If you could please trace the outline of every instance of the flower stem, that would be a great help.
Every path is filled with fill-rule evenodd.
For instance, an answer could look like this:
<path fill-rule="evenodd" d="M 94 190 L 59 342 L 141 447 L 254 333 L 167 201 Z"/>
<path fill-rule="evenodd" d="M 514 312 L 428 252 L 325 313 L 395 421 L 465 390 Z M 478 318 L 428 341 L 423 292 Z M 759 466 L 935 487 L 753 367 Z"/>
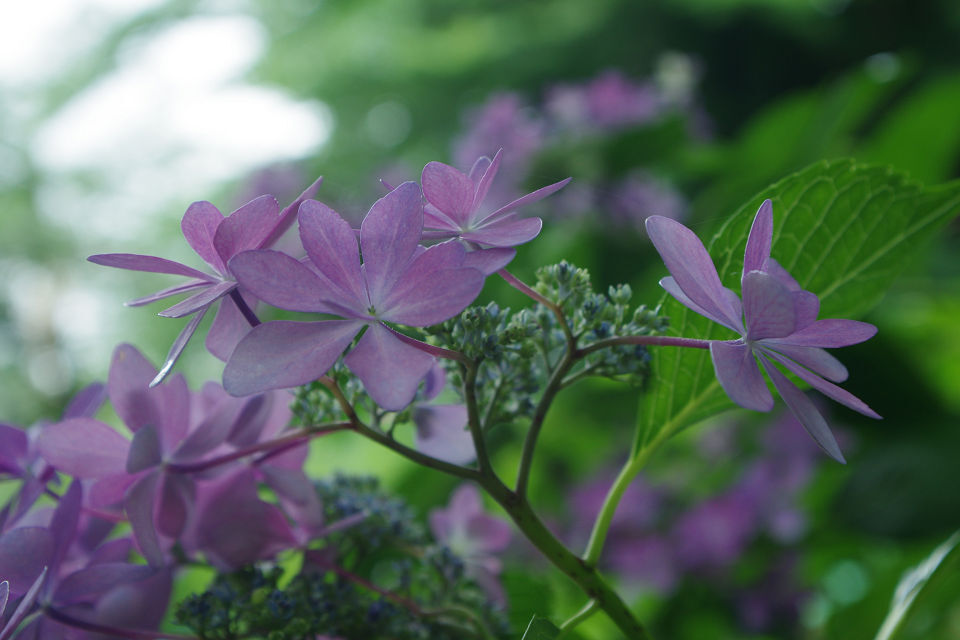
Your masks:
<path fill-rule="evenodd" d="M 252 309 L 247 304 L 240 293 L 238 287 L 231 290 L 229 295 L 238 309 L 250 325 L 252 327 L 258 326 L 261 322 Z"/>
<path fill-rule="evenodd" d="M 582 348 L 578 349 L 577 354 L 581 356 L 609 347 L 628 344 L 650 346 L 669 346 L 708 349 L 713 341 L 689 338 L 664 336 L 617 336 L 604 339 Z"/>
<path fill-rule="evenodd" d="M 574 628 L 584 621 L 588 619 L 599 610 L 599 603 L 595 600 L 590 600 L 583 608 L 567 620 L 560 625 L 561 633 L 557 636 L 557 640 L 561 639 L 568 635 Z"/>

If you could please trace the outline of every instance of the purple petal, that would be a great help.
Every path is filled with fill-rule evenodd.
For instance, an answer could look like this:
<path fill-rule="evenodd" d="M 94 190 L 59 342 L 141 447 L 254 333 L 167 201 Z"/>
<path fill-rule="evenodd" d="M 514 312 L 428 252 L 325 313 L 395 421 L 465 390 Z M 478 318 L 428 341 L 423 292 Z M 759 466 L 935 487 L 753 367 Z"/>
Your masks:
<path fill-rule="evenodd" d="M 351 320 L 306 323 L 286 321 L 269 322 L 256 327 L 238 344 L 226 366 L 223 375 L 224 387 L 232 396 L 243 396 L 271 389 L 293 387 L 315 380 L 326 372 L 364 324 Z"/>
<path fill-rule="evenodd" d="M 27 454 L 28 448 L 28 439 L 24 430 L 14 426 L 0 423 L 0 473 L 8 473 L 12 475 L 18 475 L 22 473 L 21 462 Z"/>
<path fill-rule="evenodd" d="M 131 270 L 187 276 L 211 282 L 216 281 L 214 277 L 180 263 L 158 257 L 135 254 L 116 253 L 118 254 L 100 254 L 89 256 L 86 260 L 100 265 Z"/>
<path fill-rule="evenodd" d="M 32 584 L 29 589 L 0 632 L 0 640 L 8 640 L 19 627 L 21 623 L 31 611 L 44 584 L 48 572 L 47 568 L 43 568 Z"/>
<path fill-rule="evenodd" d="M 154 512 L 157 490 L 157 484 L 160 476 L 159 472 L 155 471 L 140 477 L 128 490 L 124 502 L 124 507 L 136 541 L 141 552 L 151 566 L 156 567 L 164 566 L 164 559 L 154 522 Z"/>
<path fill-rule="evenodd" d="M 502 156 L 502 148 L 495 155 L 492 161 L 485 157 L 478 158 L 470 172 L 470 177 L 476 186 L 476 190 L 474 196 L 471 208 L 472 212 L 479 210 L 498 171 Z"/>
<path fill-rule="evenodd" d="M 861 400 L 843 389 L 827 381 L 776 352 L 766 351 L 766 355 L 774 359 L 802 380 L 806 382 L 813 388 L 841 404 L 866 416 L 877 419 L 883 418 Z"/>
<path fill-rule="evenodd" d="M 0 583 L 0 617 L 4 613 L 9 593 L 9 582 L 5 580 Z"/>
<path fill-rule="evenodd" d="M 155 401 L 159 394 L 148 387 L 158 372 L 136 348 L 128 344 L 121 344 L 114 351 L 108 377 L 108 394 L 111 404 L 125 425 L 134 431 L 146 424 L 159 424 L 160 420 Z"/>
<path fill-rule="evenodd" d="M 214 238 L 214 245 L 218 254 L 226 265 L 232 257 L 243 251 L 257 249 L 268 236 L 277 223 L 279 205 L 272 196 L 263 195 L 243 205 L 224 219 L 217 228 Z"/>
<path fill-rule="evenodd" d="M 773 276 L 760 271 L 752 271 L 743 276 L 743 306 L 748 340 L 783 337 L 793 333 L 796 327 L 796 317 L 794 311 L 794 300 L 789 290 Z"/>
<path fill-rule="evenodd" d="M 770 256 L 773 232 L 772 202 L 768 199 L 762 203 L 757 212 L 747 239 L 744 260 L 743 275 L 755 270 L 763 270 L 766 261 Z"/>
<path fill-rule="evenodd" d="M 181 463 L 196 460 L 225 441 L 233 428 L 239 409 L 248 403 L 242 403 L 230 398 L 205 415 L 202 421 L 192 432 L 177 445 L 170 457 L 172 461 Z"/>
<path fill-rule="evenodd" d="M 745 332 L 739 325 L 735 327 L 729 325 L 729 321 L 724 317 L 715 315 L 707 311 L 689 299 L 676 282 L 672 276 L 668 276 L 661 279 L 659 283 L 667 292 L 679 302 L 694 312 L 729 328 L 741 334 Z M 739 299 L 737 303 L 739 306 Z"/>
<path fill-rule="evenodd" d="M 475 550 L 481 553 L 494 553 L 502 551 L 510 544 L 511 530 L 509 523 L 484 513 L 471 517 L 467 524 L 467 533 L 471 539 Z"/>
<path fill-rule="evenodd" d="M 451 166 L 438 162 L 430 162 L 424 167 L 421 177 L 421 182 L 425 199 L 448 217 L 461 228 L 468 226 L 473 209 L 475 190 L 475 184 L 470 178 Z"/>
<path fill-rule="evenodd" d="M 225 297 L 221 301 L 213 321 L 207 333 L 205 344 L 208 351 L 217 358 L 225 362 L 239 342 L 252 328 L 231 297 Z M 255 310 L 258 300 L 254 295 L 240 288 L 241 296 L 249 308 Z"/>
<path fill-rule="evenodd" d="M 824 350 L 816 347 L 797 346 L 786 344 L 768 345 L 762 342 L 758 344 L 765 353 L 769 349 L 786 356 L 803 366 L 824 377 L 834 382 L 842 382 L 848 378 L 848 372 L 845 366 L 833 356 Z"/>
<path fill-rule="evenodd" d="M 74 572 L 67 576 L 58 586 L 54 594 L 54 599 L 59 607 L 72 604 L 78 602 L 94 602 L 99 595 L 123 583 L 142 580 L 154 574 L 156 569 L 142 565 L 136 565 L 123 562 L 111 562 L 92 565 Z"/>
<path fill-rule="evenodd" d="M 95 481 L 90 487 L 88 494 L 89 505 L 98 509 L 106 509 L 119 507 L 127 490 L 140 476 L 131 476 L 125 472 L 118 474 L 106 476 Z"/>
<path fill-rule="evenodd" d="M 52 466 L 65 473 L 80 478 L 98 478 L 124 472 L 130 442 L 119 433 L 104 423 L 90 418 L 71 418 L 56 424 L 50 425 L 41 430 L 36 443 L 39 454 Z"/>
<path fill-rule="evenodd" d="M 170 538 L 177 539 L 181 534 L 192 510 L 195 494 L 195 485 L 190 478 L 182 474 L 165 473 L 161 476 L 155 520 L 160 533 Z"/>
<path fill-rule="evenodd" d="M 73 544 L 78 532 L 78 527 L 82 503 L 82 488 L 80 480 L 74 479 L 65 493 L 59 498 L 57 506 L 52 516 L 49 528 L 53 543 L 53 554 L 49 564 L 52 572 L 57 575 L 61 564 Z"/>
<path fill-rule="evenodd" d="M 311 261 L 319 272 L 330 297 L 339 304 L 360 314 L 364 313 L 369 305 L 367 294 L 361 275 L 361 268 L 355 231 L 336 212 L 325 205 L 315 201 L 308 201 L 301 207 L 300 218 L 300 237 Z"/>
<path fill-rule="evenodd" d="M 320 501 L 313 483 L 300 469 L 288 469 L 264 464 L 260 469 L 265 481 L 274 491 L 282 502 L 285 510 L 296 522 L 306 527 L 308 531 L 315 532 L 322 530 L 324 523 L 323 507 Z"/>
<path fill-rule="evenodd" d="M 467 267 L 475 268 L 481 271 L 486 276 L 492 275 L 509 264 L 516 255 L 516 250 L 511 248 L 492 248 L 488 249 L 479 249 L 468 252 L 464 258 L 462 266 Z"/>
<path fill-rule="evenodd" d="M 133 582 L 125 582 L 108 591 L 98 599 L 95 608 L 97 622 L 117 628 L 136 629 L 157 629 L 167 610 L 172 586 L 172 571 L 168 569 L 160 569 L 151 577 Z"/>
<path fill-rule="evenodd" d="M 213 242 L 218 226 L 224 221 L 224 216 L 211 202 L 199 201 L 191 204 L 186 211 L 181 221 L 181 230 L 188 243 L 204 261 L 218 273 L 222 274 L 226 273 L 224 261 L 217 252 Z"/>
<path fill-rule="evenodd" d="M 301 193 L 299 197 L 281 211 L 279 218 L 275 226 L 257 248 L 267 248 L 273 245 L 289 228 L 297 218 L 299 209 L 304 202 L 314 197 L 322 183 L 324 177 L 320 176 L 306 189 Z"/>
<path fill-rule="evenodd" d="M 161 290 L 147 296 L 125 302 L 124 305 L 130 307 L 136 307 L 146 305 L 159 300 L 179 294 L 188 292 L 201 287 L 207 287 L 211 284 L 211 280 L 192 280 L 184 284 L 178 285 Z"/>
<path fill-rule="evenodd" d="M 373 301 L 382 319 L 412 326 L 431 326 L 456 315 L 474 300 L 483 287 L 484 277 L 479 270 L 468 268 L 448 268 L 460 264 L 464 257 L 464 249 L 457 241 L 451 241 L 430 247 L 414 260 L 396 282 L 386 299 Z"/>
<path fill-rule="evenodd" d="M 475 459 L 476 454 L 471 434 L 467 427 L 467 415 L 466 406 L 459 405 L 419 405 L 413 409 L 413 420 L 416 425 L 416 449 L 435 458 L 456 464 L 465 464 Z"/>
<path fill-rule="evenodd" d="M 841 463 L 845 464 L 845 460 L 833 435 L 824 419 L 809 398 L 803 393 L 765 358 L 761 356 L 761 361 L 780 395 L 792 413 L 815 441 L 829 456 Z"/>
<path fill-rule="evenodd" d="M 228 435 L 229 442 L 236 447 L 245 447 L 254 444 L 260 437 L 272 408 L 271 395 L 265 394 L 261 394 L 247 398 L 231 426 Z"/>
<path fill-rule="evenodd" d="M 373 205 L 361 224 L 361 245 L 368 293 L 371 300 L 383 299 L 396 279 L 403 271 L 416 250 L 423 226 L 423 207 L 420 189 L 415 183 L 405 182 L 379 200 Z"/>
<path fill-rule="evenodd" d="M 22 527 L 8 531 L 0 536 L 0 573 L 9 584 L 9 597 L 16 598 L 28 591 L 31 585 L 49 563 L 54 551 L 53 538 L 47 529 L 39 527 Z"/>
<path fill-rule="evenodd" d="M 190 415 L 191 393 L 182 374 L 175 374 L 164 384 L 154 389 L 161 412 L 158 427 L 158 431 L 161 441 L 161 447 L 164 452 L 172 451 L 185 437 L 190 425 Z"/>
<path fill-rule="evenodd" d="M 182 301 L 158 313 L 161 317 L 176 318 L 183 317 L 199 310 L 204 309 L 218 299 L 230 293 L 233 289 L 237 287 L 237 283 L 232 281 L 225 281 L 212 285 Z"/>
<path fill-rule="evenodd" d="M 100 408 L 106 400 L 106 387 L 101 383 L 92 383 L 75 394 L 70 401 L 63 414 L 63 419 L 78 417 L 92 417 L 98 412 Z"/>
<path fill-rule="evenodd" d="M 479 185 L 480 181 L 492 162 L 490 158 L 486 156 L 481 156 L 476 159 L 467 174 L 470 179 L 475 185 Z"/>
<path fill-rule="evenodd" d="M 439 363 L 435 363 L 431 368 L 424 380 L 423 398 L 426 400 L 431 400 L 441 393 L 446 385 L 446 374 L 443 368 Z"/>
<path fill-rule="evenodd" d="M 366 390 L 374 401 L 383 408 L 392 411 L 398 411 L 409 405 L 415 394 L 418 384 L 426 375 L 434 362 L 434 358 L 419 349 L 402 342 L 387 329 L 378 323 L 370 326 L 355 348 L 343 360 L 349 368 L 363 383 Z"/>
<path fill-rule="evenodd" d="M 168 352 L 163 365 L 156 375 L 149 384 L 151 388 L 160 384 L 166 377 L 172 369 L 201 322 L 205 316 L 208 309 L 204 308 L 195 314 L 187 323 L 178 335 Z"/>
<path fill-rule="evenodd" d="M 228 266 L 240 284 L 258 298 L 273 306 L 293 311 L 328 313 L 333 310 L 327 300 L 332 297 L 320 278 L 304 264 L 288 255 L 274 250 L 258 250 L 244 252 L 232 258 Z"/>
<path fill-rule="evenodd" d="M 160 440 L 155 425 L 146 425 L 135 433 L 129 448 L 129 452 L 126 462 L 126 473 L 134 474 L 152 467 L 159 465 L 162 460 Z"/>
<path fill-rule="evenodd" d="M 460 226 L 446 215 L 428 202 L 424 206 L 424 228 L 439 230 L 430 232 L 425 231 L 420 238 L 423 240 L 429 240 L 441 238 L 445 239 L 458 236 L 460 232 Z"/>
<path fill-rule="evenodd" d="M 723 318 L 725 327 L 735 328 L 741 325 L 739 314 L 732 305 L 730 298 L 721 284 L 714 265 L 703 244 L 691 230 L 674 220 L 661 216 L 652 216 L 646 220 L 645 225 L 649 236 L 677 285 L 690 300 L 706 312 L 706 316 L 712 319 Z"/>
<path fill-rule="evenodd" d="M 878 329 L 873 325 L 858 321 L 842 319 L 822 319 L 814 322 L 784 338 L 768 340 L 772 344 L 778 344 L 782 343 L 798 346 L 811 346 L 829 348 L 848 346 L 866 341 L 876 335 Z"/>
<path fill-rule="evenodd" d="M 542 227 L 542 219 L 535 217 L 518 219 L 510 217 L 506 217 L 483 225 L 476 229 L 462 233 L 461 237 L 466 240 L 494 247 L 511 247 L 528 242 L 538 235 Z"/>
<path fill-rule="evenodd" d="M 811 292 L 802 290 L 791 291 L 797 331 L 813 323 L 819 313 L 820 304 L 819 299 L 816 295 Z"/>
<path fill-rule="evenodd" d="M 760 372 L 750 348 L 743 344 L 715 341 L 710 343 L 710 351 L 717 378 L 727 395 L 738 405 L 748 409 L 765 412 L 773 408 L 773 399 Z"/>
<path fill-rule="evenodd" d="M 572 178 L 568 178 L 563 180 L 541 188 L 525 195 L 513 201 L 476 221 L 489 224 L 511 212 L 522 207 L 536 202 L 548 196 L 564 187 L 570 182 Z"/>

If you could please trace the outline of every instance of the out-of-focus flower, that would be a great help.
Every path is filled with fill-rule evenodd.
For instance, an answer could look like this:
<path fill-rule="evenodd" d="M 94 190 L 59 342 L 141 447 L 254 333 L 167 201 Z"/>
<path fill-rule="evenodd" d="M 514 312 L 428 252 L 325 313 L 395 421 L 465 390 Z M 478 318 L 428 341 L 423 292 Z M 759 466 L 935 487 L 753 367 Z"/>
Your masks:
<path fill-rule="evenodd" d="M 609 211 L 613 222 L 619 226 L 637 229 L 641 228 L 644 220 L 651 215 L 658 215 L 680 221 L 686 217 L 688 205 L 685 199 L 667 183 L 643 171 L 634 171 L 614 186 L 604 205 Z"/>
<path fill-rule="evenodd" d="M 441 393 L 446 382 L 446 376 L 443 369 L 439 364 L 435 364 L 425 379 L 422 400 L 414 404 L 412 418 L 416 426 L 415 443 L 418 450 L 430 456 L 456 464 L 465 464 L 477 458 L 471 432 L 467 429 L 468 417 L 466 407 L 462 404 L 427 404 Z"/>
<path fill-rule="evenodd" d="M 419 245 L 423 224 L 423 207 L 419 186 L 408 181 L 373 204 L 360 228 L 361 263 L 354 231 L 335 211 L 317 201 L 306 201 L 300 211 L 300 236 L 314 269 L 283 253 L 267 250 L 243 252 L 229 263 L 243 286 L 268 303 L 287 310 L 336 314 L 345 319 L 314 322 L 273 321 L 256 327 L 240 342 L 224 370 L 224 386 L 231 394 L 240 395 L 304 384 L 323 376 L 360 331 L 367 328 L 359 342 L 343 360 L 361 381 L 370 395 L 383 409 L 400 410 L 412 402 L 417 386 L 434 364 L 434 357 L 401 339 L 384 321 L 419 327 L 434 325 L 460 312 L 479 294 L 485 277 L 479 270 L 464 266 L 465 247 L 453 241 L 423 249 Z"/>
<path fill-rule="evenodd" d="M 635 84 L 617 70 L 609 70 L 581 85 L 557 85 L 548 91 L 545 108 L 561 128 L 576 131 L 614 129 L 642 124 L 655 118 L 661 113 L 665 104 L 656 87 L 651 83 Z"/>
<path fill-rule="evenodd" d="M 747 241 L 741 282 L 743 301 L 732 291 L 721 284 L 715 267 L 703 244 L 690 229 L 668 218 L 655 215 L 646 221 L 647 232 L 672 275 L 660 281 L 661 286 L 684 306 L 738 333 L 741 339 L 711 342 L 710 351 L 717 377 L 726 394 L 739 406 L 758 411 L 770 411 L 774 402 L 757 364 L 758 359 L 790 410 L 822 449 L 836 461 L 845 461 L 826 422 L 815 406 L 773 363 L 779 364 L 828 397 L 869 417 L 881 417 L 855 396 L 828 381 L 842 382 L 848 375 L 845 367 L 823 348 L 847 346 L 867 340 L 877 332 L 873 325 L 852 320 L 836 319 L 817 320 L 820 299 L 814 294 L 802 289 L 783 267 L 770 257 L 773 225 L 771 201 L 767 199 L 758 210 Z"/>
<path fill-rule="evenodd" d="M 509 543 L 511 535 L 509 524 L 484 512 L 479 491 L 473 485 L 463 485 L 454 492 L 446 509 L 434 509 L 429 516 L 430 527 L 435 538 L 464 560 L 468 572 L 485 590 L 491 598 L 501 604 L 505 603 L 505 595 L 498 578 L 502 565 L 496 554 L 504 550 Z"/>

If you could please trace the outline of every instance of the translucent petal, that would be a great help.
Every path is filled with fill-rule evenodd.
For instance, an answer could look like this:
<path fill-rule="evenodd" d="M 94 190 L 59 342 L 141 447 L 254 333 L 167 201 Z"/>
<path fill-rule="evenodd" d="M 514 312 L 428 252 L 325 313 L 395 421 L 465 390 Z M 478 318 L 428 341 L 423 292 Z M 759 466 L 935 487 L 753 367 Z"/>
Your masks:
<path fill-rule="evenodd" d="M 743 344 L 716 341 L 710 343 L 710 353 L 718 381 L 731 400 L 740 406 L 748 409 L 765 412 L 773 408 L 773 399 L 760 372 L 751 349 Z"/>

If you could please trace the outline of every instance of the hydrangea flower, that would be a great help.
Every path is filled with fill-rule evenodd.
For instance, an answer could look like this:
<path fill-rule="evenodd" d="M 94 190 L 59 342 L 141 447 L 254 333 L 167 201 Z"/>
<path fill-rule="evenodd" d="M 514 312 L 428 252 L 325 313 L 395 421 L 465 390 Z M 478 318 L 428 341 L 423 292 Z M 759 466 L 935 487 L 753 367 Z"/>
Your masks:
<path fill-rule="evenodd" d="M 648 234 L 671 274 L 660 281 L 661 286 L 681 304 L 739 334 L 740 339 L 710 341 L 710 351 L 717 379 L 731 400 L 743 408 L 766 412 L 773 408 L 773 399 L 757 364 L 758 360 L 792 413 L 824 451 L 837 461 L 845 461 L 826 422 L 813 403 L 775 365 L 780 365 L 826 396 L 866 416 L 880 419 L 879 415 L 859 399 L 831 382 L 843 382 L 848 376 L 846 368 L 824 349 L 861 343 L 876 334 L 876 327 L 867 323 L 842 319 L 817 319 L 820 299 L 814 294 L 802 289 L 783 267 L 770 257 L 773 229 L 772 202 L 766 199 L 758 210 L 747 240 L 741 281 L 743 301 L 732 291 L 721 284 L 715 266 L 702 243 L 691 230 L 676 221 L 660 216 L 648 217 L 646 224 Z"/>
<path fill-rule="evenodd" d="M 231 297 L 221 305 L 206 338 L 206 346 L 213 355 L 225 361 L 250 325 L 258 323 L 250 309 L 256 302 L 242 292 L 228 266 L 229 259 L 243 251 L 271 246 L 291 224 L 301 203 L 315 194 L 321 183 L 321 177 L 281 212 L 277 201 L 270 195 L 261 196 L 243 205 L 226 217 L 210 202 L 202 201 L 191 204 L 182 218 L 181 229 L 188 243 L 213 271 L 210 275 L 181 263 L 154 256 L 121 253 L 92 255 L 87 259 L 96 264 L 132 270 L 179 275 L 188 278 L 187 282 L 129 302 L 127 306 L 140 306 L 183 293 L 192 293 L 188 298 L 160 312 L 161 316 L 175 318 L 194 315 L 175 340 L 153 384 L 158 384 L 170 371 L 208 310 L 226 295 Z"/>
<path fill-rule="evenodd" d="M 459 243 L 447 242 L 424 249 L 419 246 L 423 224 L 423 203 L 418 185 L 407 181 L 373 204 L 361 225 L 359 242 L 363 260 L 361 264 L 354 230 L 333 209 L 310 199 L 300 207 L 300 237 L 311 262 L 311 267 L 281 252 L 266 250 L 244 252 L 231 260 L 230 267 L 242 285 L 270 305 L 293 311 L 335 314 L 344 319 L 313 322 L 276 321 L 257 326 L 238 344 L 224 371 L 224 387 L 233 395 L 246 395 L 264 390 L 297 386 L 319 378 L 328 370 L 361 330 L 367 329 L 357 345 L 345 356 L 344 363 L 362 382 L 374 401 L 387 410 L 400 410 L 412 402 L 417 386 L 434 364 L 434 357 L 409 343 L 384 322 L 420 327 L 436 324 L 462 311 L 480 292 L 485 277 L 479 270 L 463 266 L 465 250 Z"/>

